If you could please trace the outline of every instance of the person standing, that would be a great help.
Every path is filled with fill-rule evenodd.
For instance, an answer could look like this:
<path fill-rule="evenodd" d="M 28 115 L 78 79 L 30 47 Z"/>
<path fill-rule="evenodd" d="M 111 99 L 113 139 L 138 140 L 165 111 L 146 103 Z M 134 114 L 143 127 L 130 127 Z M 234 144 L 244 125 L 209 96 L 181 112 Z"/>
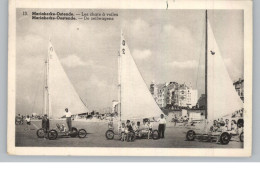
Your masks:
<path fill-rule="evenodd" d="M 178 119 L 176 114 L 175 113 L 174 122 L 174 126 L 176 126 Z"/>
<path fill-rule="evenodd" d="M 71 112 L 67 109 L 69 108 L 65 108 L 65 114 L 66 115 L 62 116 L 66 118 L 67 125 L 70 132 L 72 129 L 72 119 L 71 121 L 72 116 Z"/>
<path fill-rule="evenodd" d="M 166 125 L 166 120 L 163 113 L 162 115 L 161 113 L 160 119 L 157 120 L 153 119 L 158 122 L 159 122 L 158 130 L 159 134 L 160 139 L 161 138 L 164 138 L 164 136 Z"/>
<path fill-rule="evenodd" d="M 29 127 L 31 124 L 31 119 L 29 115 L 27 115 L 26 120 L 26 122 L 27 126 L 25 130 L 30 130 L 30 127 Z"/>
<path fill-rule="evenodd" d="M 47 114 L 45 114 L 42 119 L 42 128 L 44 129 L 45 139 L 47 136 L 47 134 L 49 130 L 49 120 Z"/>

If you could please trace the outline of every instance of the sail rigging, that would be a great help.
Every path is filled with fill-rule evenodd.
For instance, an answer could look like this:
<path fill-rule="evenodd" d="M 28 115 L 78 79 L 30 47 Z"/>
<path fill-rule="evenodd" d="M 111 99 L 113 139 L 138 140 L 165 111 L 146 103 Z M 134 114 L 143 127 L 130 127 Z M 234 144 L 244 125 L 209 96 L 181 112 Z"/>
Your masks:
<path fill-rule="evenodd" d="M 46 81 L 46 101 L 45 105 L 47 110 L 50 117 L 54 118 L 58 118 L 64 115 L 64 108 L 68 108 L 71 113 L 74 114 L 86 113 L 88 110 L 86 106 L 83 103 L 81 99 L 78 95 L 75 89 L 71 83 L 62 66 L 51 42 L 49 42 L 48 51 L 48 59 L 45 61 L 47 62 L 46 75 L 47 80 Z"/>
<path fill-rule="evenodd" d="M 124 120 L 139 119 L 144 118 L 159 117 L 159 115 L 163 113 L 155 101 L 143 79 L 131 54 L 123 34 L 121 34 L 120 54 L 119 63 L 119 81 L 120 109 L 121 119 Z"/>
<path fill-rule="evenodd" d="M 206 30 L 207 28 L 206 37 L 206 62 L 205 64 L 206 68 L 205 72 L 206 82 L 206 96 L 207 100 L 206 101 L 207 105 L 206 114 L 209 121 L 212 121 L 224 117 L 231 117 L 232 113 L 239 110 L 243 108 L 243 103 L 236 91 L 233 85 L 233 81 L 231 79 L 227 70 L 219 49 L 212 29 L 210 23 L 206 17 Z"/>

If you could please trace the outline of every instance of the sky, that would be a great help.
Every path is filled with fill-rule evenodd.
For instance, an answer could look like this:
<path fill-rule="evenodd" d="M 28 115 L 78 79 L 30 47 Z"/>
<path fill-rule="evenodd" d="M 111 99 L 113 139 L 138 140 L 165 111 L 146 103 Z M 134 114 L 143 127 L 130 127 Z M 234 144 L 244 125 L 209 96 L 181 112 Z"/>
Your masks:
<path fill-rule="evenodd" d="M 17 9 L 16 37 L 16 113 L 29 114 L 33 112 L 42 113 L 43 107 L 44 61 L 48 54 L 48 45 L 50 36 L 52 43 L 66 73 L 77 92 L 87 105 L 90 110 L 104 110 L 104 108 L 111 107 L 112 101 L 117 99 L 117 63 L 121 29 L 122 29 L 128 46 L 142 76 L 148 87 L 152 80 L 156 83 L 162 83 L 172 81 L 182 83 L 191 84 L 194 89 L 198 89 L 199 95 L 204 93 L 205 79 L 204 75 L 205 45 L 205 10 L 199 10 L 92 10 L 84 9 L 72 10 L 56 9 L 51 11 L 80 13 L 81 12 L 103 12 L 107 13 L 111 12 L 118 13 L 118 17 L 115 17 L 113 21 L 57 21 L 31 20 L 30 16 L 22 16 L 22 11 L 26 10 L 30 15 L 32 11 L 29 9 Z M 244 58 L 243 39 L 243 11 L 239 10 L 209 10 L 208 17 L 227 69 L 233 82 L 243 77 L 243 62 Z M 48 12 L 51 10 L 41 9 L 37 9 L 37 12 Z"/>

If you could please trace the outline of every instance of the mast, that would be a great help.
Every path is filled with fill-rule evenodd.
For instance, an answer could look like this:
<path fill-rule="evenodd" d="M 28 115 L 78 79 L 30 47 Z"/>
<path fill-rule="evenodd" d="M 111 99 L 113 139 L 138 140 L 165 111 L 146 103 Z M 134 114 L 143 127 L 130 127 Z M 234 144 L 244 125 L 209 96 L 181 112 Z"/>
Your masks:
<path fill-rule="evenodd" d="M 48 51 L 48 56 L 45 61 L 45 78 L 44 93 L 44 114 L 47 114 L 48 118 L 50 114 L 49 111 L 50 111 L 49 104 L 50 106 L 49 99 L 48 83 L 49 71 L 49 59 L 50 51 Z M 50 50 L 50 48 L 47 49 Z"/>
<path fill-rule="evenodd" d="M 207 102 L 208 104 L 207 97 L 208 99 L 207 93 L 208 95 L 207 86 L 207 80 L 208 64 L 207 58 L 208 56 L 208 21 L 207 17 L 208 19 L 207 9 L 205 15 L 205 21 L 206 19 L 205 24 L 205 107 L 206 105 L 205 110 L 205 119 L 207 119 L 208 113 L 208 107 Z"/>
<path fill-rule="evenodd" d="M 44 90 L 44 114 L 47 114 L 49 118 L 49 101 L 48 86 L 48 56 L 45 61 L 45 76 L 44 81 L 45 79 Z"/>
<path fill-rule="evenodd" d="M 119 113 L 118 113 L 120 121 L 121 121 L 121 63 L 120 52 L 118 52 L 118 109 Z"/>

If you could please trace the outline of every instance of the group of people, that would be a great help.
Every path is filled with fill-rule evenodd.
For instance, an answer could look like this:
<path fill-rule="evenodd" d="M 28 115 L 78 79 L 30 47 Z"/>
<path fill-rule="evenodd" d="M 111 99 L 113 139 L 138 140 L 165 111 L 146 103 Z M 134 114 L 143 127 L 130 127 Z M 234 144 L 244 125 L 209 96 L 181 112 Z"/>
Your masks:
<path fill-rule="evenodd" d="M 147 138 L 150 139 L 153 131 L 153 122 L 159 122 L 158 130 L 160 139 L 161 138 L 164 138 L 164 135 L 166 127 L 166 120 L 163 114 L 161 114 L 161 119 L 160 117 L 157 121 L 154 117 L 153 120 L 153 121 L 152 121 L 148 119 L 143 119 L 143 124 L 141 127 L 141 122 L 139 121 L 136 122 L 128 120 L 125 122 L 120 122 L 120 124 L 118 126 L 118 130 L 121 137 L 120 140 L 123 141 L 130 141 L 132 133 L 130 132 L 134 132 L 135 135 L 139 137 L 142 137 L 143 135 L 147 135 Z M 108 128 L 113 130 L 114 129 L 113 124 L 113 118 L 110 118 L 108 124 Z"/>
<path fill-rule="evenodd" d="M 125 124 L 124 122 L 119 125 L 119 131 L 121 135 L 121 140 L 124 141 L 129 141 L 130 136 L 130 132 L 136 132 L 134 133 L 141 137 L 143 134 L 147 134 L 147 136 L 148 140 L 151 136 L 153 129 L 153 122 L 148 119 L 144 119 L 143 122 L 143 126 L 141 126 L 141 121 L 137 121 L 136 125 L 134 121 L 127 120 Z M 164 138 L 164 135 L 166 127 L 166 120 L 164 116 L 164 114 L 161 114 L 160 118 L 156 120 L 154 117 L 153 120 L 155 122 L 159 122 L 158 130 L 160 138 Z M 67 109 L 69 108 L 65 108 L 65 113 L 63 117 L 62 115 L 62 118 L 66 118 L 66 122 L 68 127 L 69 133 L 72 129 L 72 113 Z M 43 128 L 46 135 L 49 130 L 50 126 L 49 118 L 47 114 L 44 114 L 43 118 L 42 119 L 42 128 Z M 113 119 L 112 117 L 109 121 L 108 126 L 109 129 L 113 129 Z M 25 119 L 28 125 L 32 124 L 31 123 L 31 119 L 29 115 L 27 115 Z M 24 116 L 19 115 L 18 113 L 17 119 L 24 119 Z M 66 128 L 64 124 L 62 124 L 61 127 L 63 131 L 66 131 Z"/>
<path fill-rule="evenodd" d="M 238 128 L 237 122 L 234 120 L 225 119 L 225 121 L 222 117 L 221 119 L 215 120 L 214 119 L 213 124 L 210 128 L 211 133 L 212 132 L 216 132 L 229 131 L 234 134 L 235 134 L 239 133 Z"/>
<path fill-rule="evenodd" d="M 175 113 L 174 119 L 173 117 L 172 122 L 174 122 L 174 126 L 176 126 L 177 123 L 183 123 L 183 126 L 186 126 L 188 124 L 189 120 L 190 119 L 186 116 L 183 117 L 182 115 L 179 119 Z"/>
<path fill-rule="evenodd" d="M 17 122 L 17 121 L 21 123 L 19 124 L 23 124 L 24 122 L 25 121 L 26 121 L 26 125 L 27 125 L 25 129 L 25 130 L 29 130 L 30 128 L 29 127 L 31 124 L 31 117 L 28 115 L 24 115 L 18 114 L 16 117 L 15 121 Z"/>
<path fill-rule="evenodd" d="M 17 114 L 19 115 L 17 115 L 15 120 L 21 122 L 22 125 L 25 119 L 27 126 L 25 129 L 25 130 L 29 130 L 29 126 L 31 125 L 31 117 L 28 115 L 24 116 L 26 115 Z M 42 130 L 43 128 L 45 133 L 45 137 L 46 137 L 48 130 L 49 132 L 50 125 L 49 118 L 47 114 L 44 114 L 42 118 Z M 61 118 L 66 118 L 66 120 L 69 131 L 71 131 L 72 125 L 72 115 L 70 111 L 69 111 L 67 107 L 65 110 L 65 113 L 63 117 Z M 67 131 L 65 126 L 63 123 L 61 126 L 61 130 L 63 131 Z"/>

